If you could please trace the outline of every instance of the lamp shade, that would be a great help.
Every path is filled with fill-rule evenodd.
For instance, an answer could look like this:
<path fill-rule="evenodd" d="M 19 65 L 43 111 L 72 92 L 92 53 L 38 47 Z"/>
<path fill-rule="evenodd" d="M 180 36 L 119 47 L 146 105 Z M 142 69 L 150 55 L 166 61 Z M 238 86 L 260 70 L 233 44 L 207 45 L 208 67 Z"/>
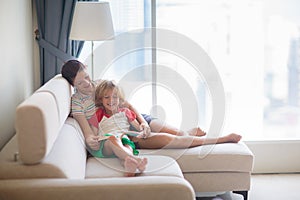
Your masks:
<path fill-rule="evenodd" d="M 72 22 L 70 36 L 69 38 L 74 40 L 97 41 L 110 39 L 114 36 L 114 32 L 111 14 L 109 4 L 108 2 L 76 2 L 75 9 Z"/>

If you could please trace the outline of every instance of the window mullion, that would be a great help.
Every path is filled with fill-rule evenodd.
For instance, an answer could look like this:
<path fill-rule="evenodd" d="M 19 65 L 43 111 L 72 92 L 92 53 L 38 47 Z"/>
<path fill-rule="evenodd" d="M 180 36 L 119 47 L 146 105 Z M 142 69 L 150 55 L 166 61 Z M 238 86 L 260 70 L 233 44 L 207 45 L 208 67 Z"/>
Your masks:
<path fill-rule="evenodd" d="M 157 110 L 155 109 L 157 104 L 157 61 L 156 42 L 156 0 L 151 0 L 151 29 L 152 27 L 151 35 L 152 53 L 152 109 L 152 114 L 155 116 L 157 116 Z"/>

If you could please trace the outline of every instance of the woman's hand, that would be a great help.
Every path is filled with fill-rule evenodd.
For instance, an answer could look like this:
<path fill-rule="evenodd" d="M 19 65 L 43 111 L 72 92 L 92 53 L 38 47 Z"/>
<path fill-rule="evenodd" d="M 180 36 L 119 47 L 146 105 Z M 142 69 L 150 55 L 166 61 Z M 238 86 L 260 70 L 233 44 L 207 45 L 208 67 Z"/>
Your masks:
<path fill-rule="evenodd" d="M 100 146 L 99 140 L 98 142 L 99 137 L 95 135 L 91 135 L 85 138 L 87 139 L 85 140 L 87 145 L 93 150 L 99 150 Z"/>
<path fill-rule="evenodd" d="M 150 127 L 149 127 L 148 123 L 141 123 L 140 126 L 140 130 L 142 131 L 141 134 L 141 138 L 146 138 L 150 135 L 151 131 Z"/>

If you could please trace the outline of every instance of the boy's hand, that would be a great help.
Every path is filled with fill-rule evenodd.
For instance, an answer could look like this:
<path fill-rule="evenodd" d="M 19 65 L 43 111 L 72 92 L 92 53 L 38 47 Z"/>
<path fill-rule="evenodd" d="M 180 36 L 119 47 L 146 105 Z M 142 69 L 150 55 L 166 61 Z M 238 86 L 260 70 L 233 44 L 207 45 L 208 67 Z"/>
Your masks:
<path fill-rule="evenodd" d="M 100 146 L 100 143 L 98 141 L 99 137 L 94 135 L 90 135 L 90 136 L 86 138 L 86 143 L 91 149 L 95 150 L 99 150 Z"/>

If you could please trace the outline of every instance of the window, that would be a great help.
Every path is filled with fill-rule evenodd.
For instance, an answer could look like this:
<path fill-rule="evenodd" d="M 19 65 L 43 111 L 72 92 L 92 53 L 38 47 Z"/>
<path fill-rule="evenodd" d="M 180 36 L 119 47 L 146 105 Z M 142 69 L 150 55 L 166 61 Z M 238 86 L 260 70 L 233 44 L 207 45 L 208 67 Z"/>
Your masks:
<path fill-rule="evenodd" d="M 156 28 L 167 29 L 182 34 L 195 42 L 204 49 L 214 63 L 221 77 L 226 97 L 226 118 L 223 133 L 234 132 L 243 134 L 245 140 L 294 139 L 300 139 L 300 98 L 299 94 L 300 88 L 300 36 L 299 32 L 300 18 L 298 1 L 288 0 L 289 1 L 256 0 L 156 0 L 155 8 L 151 12 L 151 6 L 154 1 L 146 0 L 110 0 L 115 29 L 117 34 L 129 31 L 128 43 L 133 45 L 137 43 L 145 43 L 148 38 L 139 37 L 138 33 L 131 30 L 135 29 L 139 31 L 147 27 L 151 27 L 151 19 L 155 20 Z M 167 84 L 176 82 L 178 77 L 170 75 L 169 70 L 183 78 L 189 85 L 197 100 L 198 116 L 198 125 L 207 129 L 210 123 L 213 110 L 209 93 L 204 80 L 197 71 L 193 70 L 189 63 L 178 55 L 157 49 L 155 50 L 146 48 L 130 52 L 114 60 L 99 77 L 124 81 L 122 86 L 127 92 L 129 101 L 143 113 L 151 113 L 174 125 L 179 125 L 183 121 L 180 97 L 169 88 Z M 94 51 L 100 67 L 101 55 L 97 54 L 97 46 Z M 85 51 L 90 51 L 87 46 L 80 59 L 86 62 Z M 111 54 L 117 51 L 121 46 L 111 48 Z"/>

